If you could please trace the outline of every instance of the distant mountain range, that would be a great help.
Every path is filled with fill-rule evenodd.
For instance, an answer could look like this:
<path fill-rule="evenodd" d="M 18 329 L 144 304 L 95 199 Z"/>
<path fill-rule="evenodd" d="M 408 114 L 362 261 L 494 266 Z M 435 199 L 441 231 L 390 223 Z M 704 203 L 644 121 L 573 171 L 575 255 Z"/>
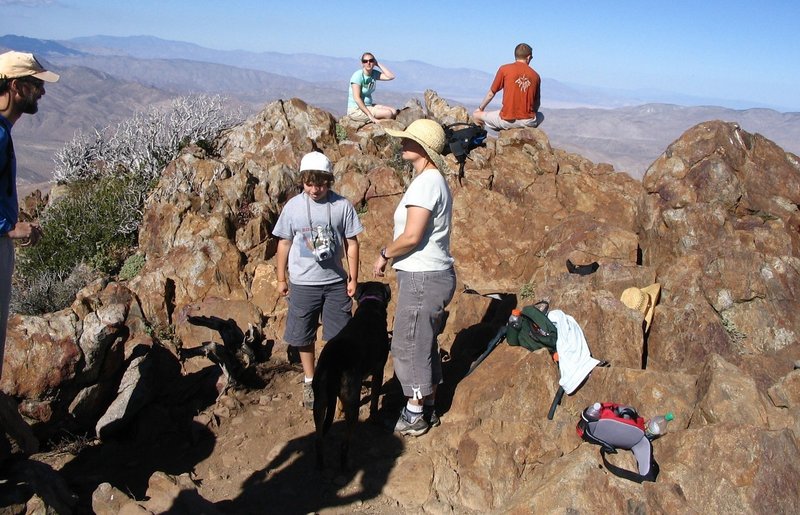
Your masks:
<path fill-rule="evenodd" d="M 577 153 L 595 162 L 606 162 L 636 178 L 641 178 L 651 163 L 675 140 L 689 128 L 704 121 L 719 120 L 738 123 L 746 132 L 763 134 L 787 151 L 800 155 L 800 113 L 782 113 L 768 109 L 735 110 L 711 106 L 682 106 L 662 104 L 646 104 L 614 109 L 588 109 L 584 108 L 547 110 L 545 122 L 541 127 L 548 135 L 553 146 Z"/>
<path fill-rule="evenodd" d="M 11 49 L 33 52 L 64 77 L 61 82 L 48 87 L 38 115 L 23 117 L 15 128 L 15 137 L 19 145 L 20 179 L 36 185 L 50 179 L 53 153 L 77 131 L 89 131 L 118 123 L 144 106 L 168 102 L 173 97 L 190 93 L 221 93 L 251 113 L 274 99 L 297 97 L 337 115 L 344 114 L 349 76 L 361 66 L 356 55 L 352 59 L 306 54 L 213 50 L 189 43 L 165 40 L 147 36 L 123 37 L 95 36 L 56 41 L 9 35 L 0 37 L 0 50 Z M 637 93 L 569 85 L 544 77 L 542 108 L 546 118 L 542 127 L 556 147 L 581 154 L 594 161 L 609 163 L 635 177 L 641 177 L 651 162 L 681 133 L 698 122 L 714 119 L 737 121 L 748 132 L 760 132 L 789 151 L 800 154 L 800 113 L 781 113 L 767 109 L 732 110 L 719 107 L 689 107 L 661 104 L 641 105 Z M 387 62 L 399 79 L 380 84 L 376 97 L 382 103 L 400 106 L 431 88 L 453 103 L 461 103 L 471 111 L 485 94 L 493 76 L 479 70 L 437 67 L 420 61 Z M 499 98 L 491 106 L 500 106 Z"/>

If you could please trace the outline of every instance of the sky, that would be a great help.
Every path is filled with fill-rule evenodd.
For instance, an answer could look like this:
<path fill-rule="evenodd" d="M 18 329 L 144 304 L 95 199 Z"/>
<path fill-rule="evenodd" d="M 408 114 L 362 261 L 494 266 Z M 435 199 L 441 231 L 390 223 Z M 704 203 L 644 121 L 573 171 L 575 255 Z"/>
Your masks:
<path fill-rule="evenodd" d="M 60 39 L 96 35 L 130 36 L 144 35 L 199 44 L 213 49 L 309 53 L 358 59 L 363 51 L 371 51 L 383 62 L 418 60 L 439 66 L 471 68 L 493 73 L 499 65 L 512 60 L 515 44 L 525 41 L 534 48 L 532 65 L 543 77 L 571 84 L 636 91 L 665 91 L 692 96 L 740 101 L 783 111 L 800 111 L 800 1 L 794 0 L 757 2 L 737 0 L 677 0 L 657 2 L 642 0 L 561 0 L 529 1 L 409 0 L 399 1 L 301 0 L 0 0 L 0 34 L 12 34 L 44 39 Z"/>

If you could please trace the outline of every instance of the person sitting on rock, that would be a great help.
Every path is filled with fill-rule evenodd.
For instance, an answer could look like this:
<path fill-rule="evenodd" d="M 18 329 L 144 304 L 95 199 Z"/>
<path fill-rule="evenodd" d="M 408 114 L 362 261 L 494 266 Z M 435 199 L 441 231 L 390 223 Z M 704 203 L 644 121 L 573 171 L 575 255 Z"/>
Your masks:
<path fill-rule="evenodd" d="M 378 80 L 385 81 L 393 80 L 396 76 L 384 65 L 379 64 L 373 54 L 366 52 L 361 57 L 362 68 L 353 73 L 350 80 L 350 86 L 348 97 L 347 115 L 355 121 L 379 123 L 380 119 L 394 119 L 398 113 L 396 109 L 383 105 L 373 104 L 372 96 Z"/>
<path fill-rule="evenodd" d="M 279 239 L 276 256 L 277 290 L 283 296 L 288 296 L 288 309 L 284 339 L 287 344 L 298 349 L 305 377 L 303 389 L 303 406 L 313 410 L 313 396 L 312 383 L 315 367 L 315 344 L 318 322 L 322 318 L 323 340 L 328 340 L 339 333 L 351 318 L 352 300 L 357 288 L 359 264 L 359 247 L 357 235 L 363 231 L 363 227 L 351 203 L 345 198 L 330 190 L 334 179 L 331 162 L 323 153 L 314 151 L 307 154 L 301 159 L 299 182 L 304 190 L 286 203 L 271 234 Z M 343 269 L 342 258 L 346 254 L 348 270 Z"/>
<path fill-rule="evenodd" d="M 532 58 L 532 49 L 528 44 L 520 43 L 515 47 L 515 61 L 501 66 L 498 70 L 489 90 L 477 109 L 473 113 L 475 122 L 497 131 L 507 129 L 525 127 L 537 127 L 543 120 L 543 115 L 539 112 L 540 102 L 540 90 L 541 80 L 539 75 L 529 64 Z M 502 108 L 498 111 L 484 111 L 496 93 L 503 89 L 503 97 Z"/>

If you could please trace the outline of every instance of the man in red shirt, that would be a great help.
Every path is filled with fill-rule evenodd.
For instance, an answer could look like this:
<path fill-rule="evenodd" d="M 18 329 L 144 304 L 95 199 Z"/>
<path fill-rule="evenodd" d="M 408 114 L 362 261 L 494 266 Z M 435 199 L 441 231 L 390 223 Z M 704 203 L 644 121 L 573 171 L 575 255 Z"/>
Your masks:
<path fill-rule="evenodd" d="M 503 65 L 499 68 L 489 91 L 473 114 L 475 121 L 480 124 L 495 130 L 500 130 L 521 127 L 537 127 L 543 120 L 543 115 L 538 112 L 540 104 L 540 90 L 541 80 L 539 75 L 529 64 L 532 58 L 532 49 L 528 44 L 520 43 L 515 47 L 515 62 Z M 499 90 L 503 90 L 503 101 L 501 111 L 483 111 Z"/>

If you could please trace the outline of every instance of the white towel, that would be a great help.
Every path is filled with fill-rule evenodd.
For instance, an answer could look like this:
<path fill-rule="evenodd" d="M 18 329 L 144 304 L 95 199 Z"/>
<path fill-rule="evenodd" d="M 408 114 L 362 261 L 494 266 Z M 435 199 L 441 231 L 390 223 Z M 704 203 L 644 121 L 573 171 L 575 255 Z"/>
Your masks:
<path fill-rule="evenodd" d="M 558 330 L 557 347 L 560 373 L 561 377 L 559 383 L 567 394 L 573 393 L 600 361 L 592 357 L 583 333 L 582 329 L 572 316 L 566 314 L 560 310 L 551 310 L 547 316 Z"/>

